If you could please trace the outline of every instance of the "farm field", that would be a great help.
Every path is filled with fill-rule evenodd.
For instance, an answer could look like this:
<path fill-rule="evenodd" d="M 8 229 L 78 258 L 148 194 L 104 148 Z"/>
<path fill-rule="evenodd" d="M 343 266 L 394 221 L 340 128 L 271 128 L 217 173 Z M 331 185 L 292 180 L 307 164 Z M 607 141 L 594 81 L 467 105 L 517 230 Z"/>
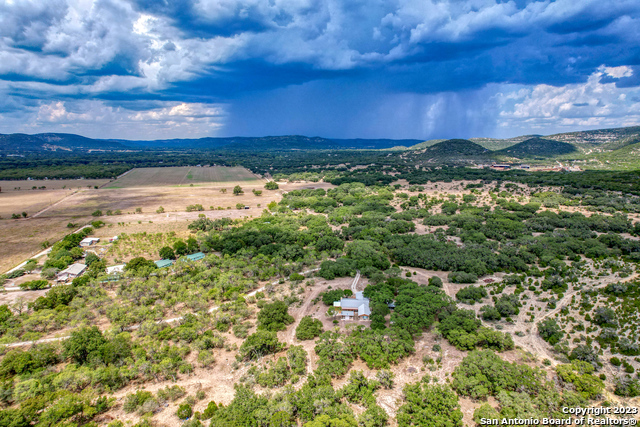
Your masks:
<path fill-rule="evenodd" d="M 53 243 L 71 231 L 67 226 L 70 222 L 81 226 L 97 219 L 104 221 L 108 226 L 100 230 L 106 236 L 126 232 L 163 232 L 186 228 L 185 223 L 197 219 L 199 213 L 203 213 L 212 218 L 225 217 L 239 218 L 259 215 L 269 202 L 282 200 L 281 191 L 264 191 L 264 180 L 255 180 L 245 182 L 233 181 L 215 186 L 190 187 L 168 186 L 145 186 L 133 188 L 84 188 L 77 191 L 62 190 L 22 191 L 0 193 L 0 233 L 2 237 L 0 247 L 0 272 L 5 272 L 41 251 L 43 242 Z M 310 186 L 304 183 L 281 184 L 281 189 L 286 191 Z M 186 206 L 201 204 L 206 212 L 185 212 Z M 245 193 L 237 196 L 232 194 L 232 188 L 240 183 Z M 12 213 L 20 214 L 24 210 L 30 215 L 25 219 L 10 219 Z M 247 205 L 249 209 L 237 210 L 236 203 Z M 97 210 L 101 210 L 104 216 L 98 217 L 91 216 Z M 331 184 L 321 183 L 312 187 L 331 187 Z M 261 197 L 253 194 L 252 190 L 263 190 Z M 164 208 L 164 213 L 156 213 L 160 206 Z M 244 168 L 228 168 L 245 170 Z M 135 213 L 139 207 L 141 212 Z M 39 212 L 35 218 L 31 216 Z M 74 185 L 79 180 L 73 180 Z"/>
<path fill-rule="evenodd" d="M 167 186 L 214 185 L 222 183 L 229 185 L 257 183 L 264 183 L 265 181 L 245 168 L 241 167 L 231 167 L 214 166 L 210 167 L 174 167 L 140 168 L 134 169 L 124 174 L 114 181 L 104 187 L 107 188 L 125 188 L 147 186 Z"/>
<path fill-rule="evenodd" d="M 50 180 L 0 180 L 0 187 L 2 190 L 2 194 L 17 191 L 23 192 L 26 191 L 37 193 L 41 193 L 42 191 L 59 190 L 69 190 L 98 187 L 108 183 L 111 180 L 105 179 L 52 179 Z M 39 188 L 42 187 L 47 187 L 40 190 L 33 189 L 33 187 Z"/>

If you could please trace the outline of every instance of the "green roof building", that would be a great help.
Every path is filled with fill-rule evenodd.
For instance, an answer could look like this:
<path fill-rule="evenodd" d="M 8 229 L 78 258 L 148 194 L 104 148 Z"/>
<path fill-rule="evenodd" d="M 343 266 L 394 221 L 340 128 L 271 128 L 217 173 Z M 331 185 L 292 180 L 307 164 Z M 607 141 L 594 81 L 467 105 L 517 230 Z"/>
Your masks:
<path fill-rule="evenodd" d="M 161 259 L 163 260 L 155 261 L 156 266 L 159 268 L 164 268 L 173 265 L 173 261 L 168 259 Z"/>
<path fill-rule="evenodd" d="M 190 255 L 188 255 L 185 257 L 191 261 L 197 261 L 205 258 L 205 254 L 201 252 L 198 252 Z"/>

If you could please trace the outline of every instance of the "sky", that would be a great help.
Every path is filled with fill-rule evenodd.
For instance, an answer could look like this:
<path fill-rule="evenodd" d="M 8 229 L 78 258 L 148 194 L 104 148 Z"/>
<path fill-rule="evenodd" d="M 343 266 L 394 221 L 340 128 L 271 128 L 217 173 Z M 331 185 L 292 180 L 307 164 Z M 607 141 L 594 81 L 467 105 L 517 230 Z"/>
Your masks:
<path fill-rule="evenodd" d="M 640 0 L 559 0 L 553 1 L 435 0 L 0 0 L 0 133 L 67 132 L 95 138 L 147 139 L 192 138 L 211 136 L 260 136 L 296 134 L 334 138 L 436 138 L 505 137 L 640 125 Z"/>

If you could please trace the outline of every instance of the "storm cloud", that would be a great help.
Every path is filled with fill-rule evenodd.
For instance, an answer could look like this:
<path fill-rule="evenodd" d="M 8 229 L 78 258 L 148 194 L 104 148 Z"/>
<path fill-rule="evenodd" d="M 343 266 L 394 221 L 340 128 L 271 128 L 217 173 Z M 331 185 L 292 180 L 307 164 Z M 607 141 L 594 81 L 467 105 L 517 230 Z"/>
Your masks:
<path fill-rule="evenodd" d="M 0 5 L 0 132 L 66 131 L 97 137 L 130 138 L 164 138 L 185 136 L 303 134 L 311 136 L 415 138 L 497 136 L 640 124 L 640 3 L 636 0 L 575 1 L 417 0 L 389 1 L 365 0 L 171 0 L 67 0 L 35 1 L 7 0 Z"/>

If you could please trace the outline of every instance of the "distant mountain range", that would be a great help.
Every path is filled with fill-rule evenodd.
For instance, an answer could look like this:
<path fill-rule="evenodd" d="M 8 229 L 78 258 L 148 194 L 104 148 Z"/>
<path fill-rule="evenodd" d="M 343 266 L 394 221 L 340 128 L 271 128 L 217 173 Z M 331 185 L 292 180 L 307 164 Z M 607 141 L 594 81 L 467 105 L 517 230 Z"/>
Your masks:
<path fill-rule="evenodd" d="M 432 159 L 473 159 L 483 160 L 536 159 L 560 157 L 566 159 L 572 156 L 579 158 L 619 157 L 614 153 L 635 153 L 636 144 L 640 142 L 640 126 L 565 133 L 546 136 L 526 135 L 508 139 L 481 138 L 438 140 L 346 139 L 335 139 L 295 135 L 256 137 L 236 137 L 139 141 L 107 139 L 93 139 L 73 134 L 49 133 L 31 135 L 23 134 L 0 135 L 0 153 L 5 155 L 53 152 L 123 151 L 130 150 L 203 150 L 248 151 L 335 150 L 343 149 L 374 150 L 402 150 Z"/>
<path fill-rule="evenodd" d="M 158 149 L 163 150 L 177 149 L 181 150 L 190 149 L 221 149 L 233 151 L 266 151 L 299 150 L 354 149 L 384 149 L 400 146 L 408 147 L 420 143 L 422 140 L 362 139 L 332 139 L 294 135 L 282 136 L 213 138 L 157 140 L 148 141 L 91 139 L 72 134 L 49 133 L 32 135 L 20 134 L 0 135 L 0 151 L 5 152 L 19 153 L 53 151 L 130 150 Z"/>

